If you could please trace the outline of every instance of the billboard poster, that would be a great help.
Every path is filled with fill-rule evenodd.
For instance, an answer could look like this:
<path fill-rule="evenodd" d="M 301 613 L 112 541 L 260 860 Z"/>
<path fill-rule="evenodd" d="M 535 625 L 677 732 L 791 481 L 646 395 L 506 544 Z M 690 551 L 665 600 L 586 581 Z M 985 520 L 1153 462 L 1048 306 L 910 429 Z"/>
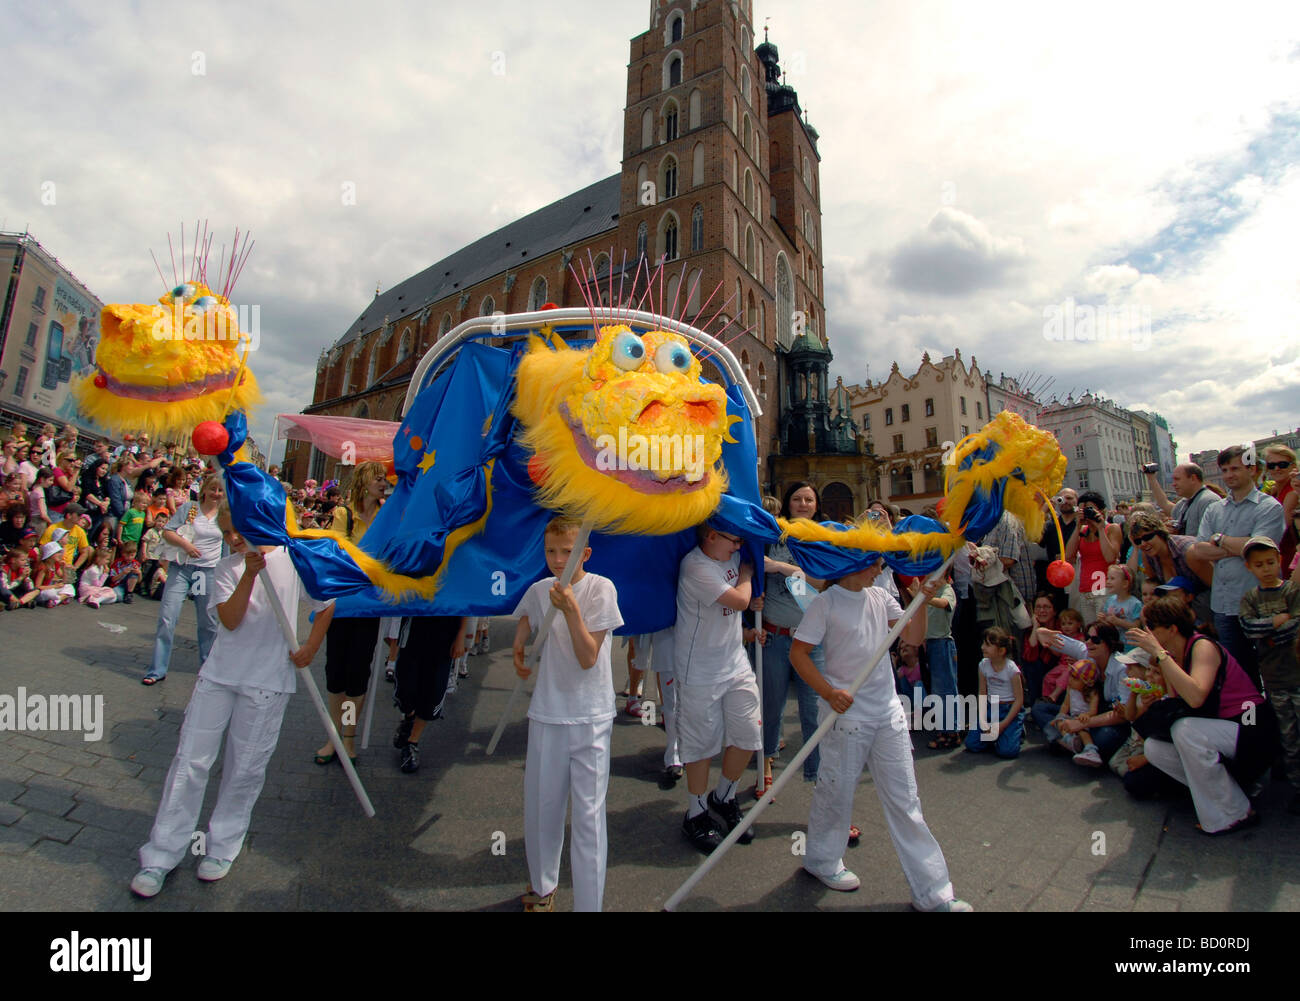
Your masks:
<path fill-rule="evenodd" d="M 40 411 L 62 422 L 69 422 L 90 430 L 98 429 L 96 423 L 80 412 L 70 388 L 72 382 L 83 375 L 93 374 L 95 352 L 99 337 L 100 310 L 95 302 L 63 279 L 57 279 L 51 306 L 43 321 L 45 325 L 42 354 L 37 363 L 37 383 L 31 395 L 31 402 Z"/>

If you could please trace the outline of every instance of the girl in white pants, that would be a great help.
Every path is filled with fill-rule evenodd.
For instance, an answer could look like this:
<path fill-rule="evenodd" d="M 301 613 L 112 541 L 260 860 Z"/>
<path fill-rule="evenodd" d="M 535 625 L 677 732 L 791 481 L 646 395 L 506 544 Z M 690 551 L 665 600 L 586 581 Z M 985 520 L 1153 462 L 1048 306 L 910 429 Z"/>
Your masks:
<path fill-rule="evenodd" d="M 799 674 L 829 706 L 821 711 L 841 714 L 821 744 L 821 759 L 809 820 L 805 870 L 833 890 L 855 891 L 861 882 L 844 864 L 854 793 L 863 766 L 869 768 L 884 811 L 890 834 L 910 887 L 913 907 L 924 911 L 970 911 L 970 905 L 955 899 L 942 851 L 924 821 L 919 800 L 907 722 L 888 667 L 877 666 L 854 698 L 847 692 L 869 653 L 873 654 L 903 613 L 898 601 L 884 589 L 871 586 L 884 565 L 878 561 L 839 580 L 813 600 L 795 633 L 789 658 Z M 902 633 L 903 640 L 918 646 L 924 641 L 925 617 L 917 614 Z M 825 653 L 825 675 L 814 666 L 809 652 L 820 643 Z M 937 593 L 937 586 L 928 580 L 922 587 L 928 601 Z"/>
<path fill-rule="evenodd" d="M 196 874 L 205 882 L 222 879 L 242 849 L 252 811 L 264 783 L 266 768 L 277 744 L 283 716 L 297 681 L 294 668 L 309 665 L 325 636 L 333 614 L 333 604 L 313 603 L 318 613 L 309 638 L 293 655 L 279 624 L 260 571 L 264 570 L 291 621 L 295 620 L 303 585 L 285 549 L 251 548 L 233 528 L 228 507 L 223 502 L 215 519 L 233 553 L 214 567 L 214 596 L 219 627 L 211 651 L 203 664 L 182 727 L 177 751 L 164 783 L 161 800 L 149 840 L 139 851 L 141 868 L 130 884 L 135 895 L 148 898 L 158 894 L 168 873 L 190 852 L 205 854 Z M 196 842 L 195 834 L 210 771 L 225 741 L 222 783 L 205 842 Z"/>

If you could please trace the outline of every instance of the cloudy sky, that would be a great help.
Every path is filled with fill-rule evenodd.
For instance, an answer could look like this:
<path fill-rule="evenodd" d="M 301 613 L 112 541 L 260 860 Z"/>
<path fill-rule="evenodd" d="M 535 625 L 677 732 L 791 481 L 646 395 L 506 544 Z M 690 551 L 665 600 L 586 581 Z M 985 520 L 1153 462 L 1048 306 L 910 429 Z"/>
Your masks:
<path fill-rule="evenodd" d="M 1293 239 L 1300 230 L 1300 6 L 1292 2 L 1059 4 L 949 0 L 754 0 L 821 137 L 826 287 L 834 372 L 850 383 L 959 348 L 995 374 L 1031 372 L 1054 379 L 1052 391 L 1094 389 L 1127 406 L 1157 409 L 1171 422 L 1182 455 L 1300 425 L 1300 290 Z M 647 28 L 647 0 L 334 3 L 94 3 L 7 4 L 0 12 L 0 57 L 10 81 L 0 159 L 0 229 L 29 230 L 104 301 L 149 301 L 162 291 L 147 250 L 166 252 L 166 234 L 205 217 L 223 241 L 237 224 L 257 240 L 234 299 L 261 307 L 261 344 L 253 365 L 269 401 L 253 427 L 265 444 L 273 415 L 309 404 L 317 358 L 374 295 L 481 235 L 618 169 L 629 39 Z M 1050 340 L 1091 325 L 1099 340 Z M 55 205 L 41 204 L 44 183 L 54 181 Z"/>

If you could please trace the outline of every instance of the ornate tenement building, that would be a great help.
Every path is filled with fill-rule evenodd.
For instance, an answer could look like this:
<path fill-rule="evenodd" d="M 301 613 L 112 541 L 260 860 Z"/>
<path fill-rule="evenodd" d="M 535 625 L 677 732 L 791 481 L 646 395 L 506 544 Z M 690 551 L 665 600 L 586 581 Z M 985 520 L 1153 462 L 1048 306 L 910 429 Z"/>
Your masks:
<path fill-rule="evenodd" d="M 567 307 L 585 303 L 569 263 L 594 259 L 600 300 L 608 303 L 610 284 L 631 289 L 643 254 L 652 267 L 665 260 L 664 303 L 700 327 L 725 303 L 706 332 L 749 330 L 730 342 L 765 411 L 757 429 L 761 483 L 782 489 L 769 457 L 782 450 L 838 454 L 846 476 L 861 476 L 845 462 L 858 450 L 846 404 L 838 416 L 824 412 L 826 347 L 823 289 L 818 135 L 802 115 L 795 89 L 782 83 L 778 48 L 766 40 L 755 46 L 751 0 L 657 0 L 648 30 L 631 41 L 625 100 L 623 158 L 619 172 L 538 210 L 455 252 L 375 297 L 335 343 L 321 354 L 310 413 L 397 420 L 417 360 L 443 335 L 473 316 L 529 311 L 549 301 Z M 334 462 L 304 444 L 290 443 L 283 466 L 287 480 L 328 479 L 339 472 Z M 809 386 L 805 364 L 799 386 L 782 363 L 797 341 L 822 353 L 820 385 Z M 796 396 L 805 406 L 801 434 L 783 436 L 782 412 Z M 819 476 L 819 460 L 803 465 Z"/>
<path fill-rule="evenodd" d="M 973 355 L 967 367 L 959 349 L 936 364 L 926 352 L 913 376 L 904 376 L 896 362 L 883 382 L 849 386 L 846 391 L 853 416 L 867 442 L 867 449 L 878 457 L 872 497 L 885 497 L 914 514 L 938 500 L 943 494 L 943 457 L 946 450 L 966 435 L 982 427 L 989 419 L 987 382 Z"/>

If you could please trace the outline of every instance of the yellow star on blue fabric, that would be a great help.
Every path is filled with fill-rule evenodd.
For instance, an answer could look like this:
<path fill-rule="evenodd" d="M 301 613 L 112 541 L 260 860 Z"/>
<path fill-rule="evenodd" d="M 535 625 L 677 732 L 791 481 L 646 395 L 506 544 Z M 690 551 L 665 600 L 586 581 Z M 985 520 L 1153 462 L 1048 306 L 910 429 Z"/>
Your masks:
<path fill-rule="evenodd" d="M 418 466 L 422 471 L 427 473 L 435 464 L 436 451 L 432 450 L 426 452 Z"/>

